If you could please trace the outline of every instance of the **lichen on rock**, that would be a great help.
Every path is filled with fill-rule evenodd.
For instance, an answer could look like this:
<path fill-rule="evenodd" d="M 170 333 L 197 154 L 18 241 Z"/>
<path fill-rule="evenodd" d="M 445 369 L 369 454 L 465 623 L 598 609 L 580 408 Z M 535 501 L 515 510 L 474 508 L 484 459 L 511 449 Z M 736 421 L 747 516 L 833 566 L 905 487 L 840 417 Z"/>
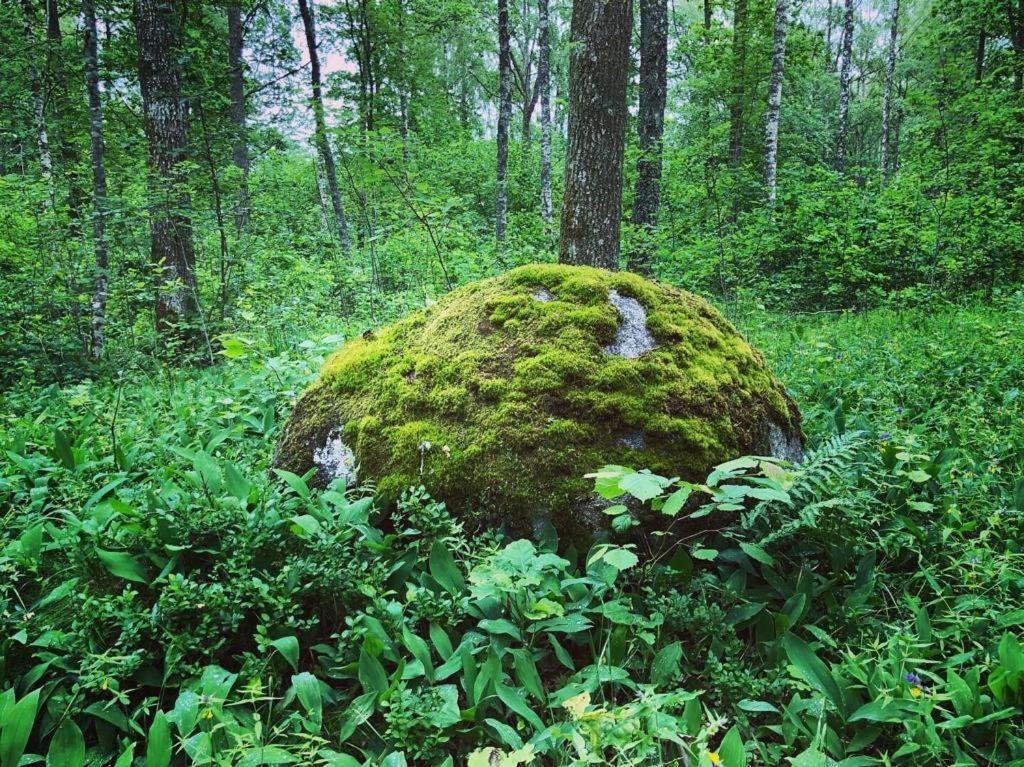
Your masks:
<path fill-rule="evenodd" d="M 782 458 L 795 459 L 802 445 L 798 411 L 762 358 L 716 310 L 696 296 L 626 273 L 560 265 L 532 265 L 465 286 L 395 324 L 346 344 L 327 362 L 318 380 L 299 398 L 279 444 L 274 464 L 301 474 L 316 465 L 316 481 L 326 485 L 342 465 L 355 467 L 386 496 L 395 496 L 408 486 L 423 484 L 462 518 L 529 535 L 539 520 L 550 520 L 563 536 L 592 533 L 603 520 L 586 510 L 592 493 L 584 474 L 608 463 L 630 465 L 692 480 L 702 480 L 712 466 L 741 454 L 779 449 Z"/>

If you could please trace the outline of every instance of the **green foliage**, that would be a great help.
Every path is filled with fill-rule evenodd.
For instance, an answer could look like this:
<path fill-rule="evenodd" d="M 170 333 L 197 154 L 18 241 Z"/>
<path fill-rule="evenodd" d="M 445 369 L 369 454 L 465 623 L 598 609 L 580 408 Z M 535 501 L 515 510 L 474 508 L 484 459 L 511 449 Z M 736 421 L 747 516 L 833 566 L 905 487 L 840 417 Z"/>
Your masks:
<path fill-rule="evenodd" d="M 644 543 L 600 542 L 587 551 L 561 548 L 549 533 L 536 542 L 468 532 L 420 489 L 387 506 L 358 489 L 312 489 L 304 477 L 266 471 L 281 422 L 278 403 L 309 380 L 336 339 L 323 339 L 287 355 L 269 356 L 255 339 L 226 366 L 104 384 L 26 389 L 4 395 L 0 471 L 0 750 L 5 766 L 45 755 L 51 764 L 284 764 L 661 764 L 685 756 L 694 764 L 1010 764 L 1024 758 L 1023 574 L 1020 565 L 1022 402 L 1012 385 L 1022 373 L 1021 306 L 1012 302 L 998 309 L 786 319 L 751 312 L 739 320 L 794 385 L 815 447 L 799 467 L 756 456 L 728 461 L 698 484 L 610 465 L 593 476 L 615 519 L 651 512 L 670 522 L 655 554 Z"/>

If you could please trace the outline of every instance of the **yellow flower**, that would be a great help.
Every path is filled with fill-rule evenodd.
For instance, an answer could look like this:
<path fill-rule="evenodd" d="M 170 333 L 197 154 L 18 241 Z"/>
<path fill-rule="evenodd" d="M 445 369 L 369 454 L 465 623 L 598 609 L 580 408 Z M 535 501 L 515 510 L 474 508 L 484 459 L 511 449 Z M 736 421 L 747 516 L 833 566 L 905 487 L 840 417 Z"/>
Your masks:
<path fill-rule="evenodd" d="M 570 698 L 563 702 L 562 707 L 568 711 L 571 717 L 575 720 L 580 719 L 583 715 L 585 710 L 589 705 L 591 701 L 591 696 L 589 692 L 584 692 Z"/>
<path fill-rule="evenodd" d="M 214 714 L 213 710 L 208 708 L 203 711 L 202 715 L 201 715 L 203 719 L 211 719 Z"/>
<path fill-rule="evenodd" d="M 719 765 L 721 762 L 721 758 L 717 752 L 709 752 L 708 757 L 712 765 Z"/>
<path fill-rule="evenodd" d="M 914 686 L 910 688 L 910 693 L 912 697 L 916 698 L 920 697 L 923 693 L 922 689 L 918 686 Z"/>
<path fill-rule="evenodd" d="M 108 679 L 104 678 L 101 684 L 101 690 L 105 691 L 108 690 L 109 684 Z"/>

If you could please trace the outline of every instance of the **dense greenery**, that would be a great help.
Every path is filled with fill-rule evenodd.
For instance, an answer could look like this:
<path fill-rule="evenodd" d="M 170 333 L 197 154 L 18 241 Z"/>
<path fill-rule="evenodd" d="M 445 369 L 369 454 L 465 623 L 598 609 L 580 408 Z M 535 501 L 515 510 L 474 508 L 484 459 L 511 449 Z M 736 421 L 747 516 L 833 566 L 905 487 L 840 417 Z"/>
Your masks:
<path fill-rule="evenodd" d="M 692 753 L 697 764 L 883 764 L 1008 764 L 1024 759 L 1024 570 L 1021 551 L 1024 305 L 1018 296 L 993 307 L 794 317 L 737 309 L 735 317 L 792 385 L 814 452 L 798 469 L 751 458 L 722 465 L 703 486 L 676 487 L 672 480 L 612 467 L 597 472 L 596 487 L 608 497 L 627 493 L 670 514 L 684 495 L 696 492 L 718 531 L 691 541 L 669 561 L 648 561 L 643 550 L 606 544 L 557 552 L 552 535 L 534 543 L 463 528 L 437 502 L 414 490 L 394 506 L 376 506 L 367 490 L 310 490 L 300 476 L 266 471 L 289 396 L 310 380 L 337 337 L 322 338 L 276 353 L 251 344 L 229 363 L 205 370 L 137 369 L 115 381 L 19 389 L 3 399 L 1 499 L 6 542 L 0 555 L 2 755 L 6 766 L 25 753 L 48 754 L 51 764 L 78 764 L 86 742 L 90 759 L 147 762 L 386 764 L 494 763 L 496 748 L 505 764 L 662 764 Z"/>
<path fill-rule="evenodd" d="M 556 258 L 566 164 L 578 186 L 593 169 L 566 162 L 573 1 L 565 0 L 223 0 L 6 0 L 0 3 L 0 600 L 0 767 L 109 765 L 507 765 L 1024 765 L 1024 3 L 1015 0 L 637 0 L 635 17 L 668 16 L 663 138 L 649 91 L 658 78 L 637 28 L 629 48 L 628 94 L 608 123 L 626 124 L 621 262 L 722 306 L 800 406 L 809 452 L 800 465 L 749 455 L 740 441 L 715 451 L 710 476 L 694 476 L 692 466 L 621 466 L 595 437 L 586 452 L 592 473 L 565 481 L 601 495 L 615 535 L 585 546 L 544 527 L 530 540 L 473 522 L 487 512 L 406 484 L 334 486 L 269 466 L 286 418 L 331 351 L 372 347 L 374 333 L 469 281 Z M 574 386 L 574 371 L 528 369 L 495 439 L 542 415 L 539 388 Z M 543 463 L 502 478 L 538 505 L 557 493 Z M 622 397 L 644 424 L 666 418 L 652 385 Z M 574 308 L 601 339 L 617 320 L 605 303 Z M 716 360 L 689 359 L 671 394 L 683 397 Z M 455 393 L 477 382 L 470 363 L 450 369 Z M 675 536 L 656 541 L 637 532 L 652 517 Z M 550 44 L 550 93 L 539 88 L 543 40 Z M 551 362 L 579 361 L 579 346 L 564 338 Z M 777 185 L 768 148 L 777 117 Z M 512 301 L 494 309 L 498 321 L 524 308 Z M 360 369 L 367 378 L 404 372 L 384 366 Z M 650 306 L 652 322 L 681 309 Z M 580 8 L 625 0 L 573 0 Z"/>

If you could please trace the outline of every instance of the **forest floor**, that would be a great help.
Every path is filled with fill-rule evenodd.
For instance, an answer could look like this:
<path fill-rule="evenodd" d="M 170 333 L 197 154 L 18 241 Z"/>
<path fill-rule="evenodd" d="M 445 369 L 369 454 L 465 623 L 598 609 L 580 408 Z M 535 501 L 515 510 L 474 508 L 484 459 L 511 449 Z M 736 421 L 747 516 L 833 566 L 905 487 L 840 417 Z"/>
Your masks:
<path fill-rule="evenodd" d="M 827 549 L 835 577 L 816 594 L 824 599 L 802 618 L 836 679 L 847 679 L 873 709 L 858 719 L 837 705 L 826 736 L 782 695 L 830 695 L 831 685 L 804 678 L 779 682 L 779 653 L 747 614 L 734 621 L 736 605 L 754 601 L 754 569 L 743 575 L 747 598 L 735 577 L 714 586 L 711 572 L 693 580 L 690 601 L 725 624 L 728 641 L 666 619 L 664 631 L 678 630 L 685 651 L 672 674 L 738 729 L 754 763 L 819 749 L 837 758 L 854 754 L 970 755 L 978 763 L 1020 747 L 1024 666 L 1011 638 L 1024 627 L 1024 396 L 1024 301 L 1014 299 L 1001 306 L 790 316 L 751 310 L 731 314 L 795 395 L 811 448 L 858 442 L 805 509 L 846 507 L 857 519 L 833 533 L 863 536 L 849 582 L 844 587 L 839 549 Z M 125 718 L 102 747 L 114 749 L 148 729 L 154 704 L 169 709 L 208 663 L 251 674 L 256 658 L 265 684 L 301 669 L 327 669 L 322 718 L 301 691 L 303 727 L 286 718 L 292 696 L 265 712 L 265 728 L 218 708 L 212 715 L 236 736 L 227 749 L 272 741 L 284 750 L 344 749 L 326 722 L 332 705 L 346 702 L 389 659 L 386 651 L 379 662 L 316 649 L 330 643 L 318 601 L 282 577 L 296 562 L 269 574 L 258 553 L 275 544 L 278 528 L 252 533 L 269 515 L 280 514 L 303 545 L 326 524 L 317 517 L 323 506 L 298 478 L 272 476 L 267 468 L 291 400 L 312 379 L 339 336 L 308 341 L 275 355 L 254 338 L 226 344 L 227 360 L 211 368 L 173 369 L 141 363 L 117 381 L 13 389 L 0 398 L 0 526 L 14 533 L 0 553 L 0 603 L 10 606 L 0 623 L 0 675 L 24 672 L 23 691 L 48 679 L 51 698 L 76 710 L 104 700 Z M 428 737 L 385 705 L 372 735 L 359 728 L 347 737 L 364 749 L 429 754 Z M 441 714 L 428 724 L 440 742 L 512 747 L 533 720 L 502 696 L 519 734 L 481 723 L 459 731 Z M 307 552 L 299 560 L 333 588 L 367 588 L 358 573 L 330 571 L 331 560 Z M 719 737 L 713 724 L 686 735 L 708 755 Z M 434 622 L 427 641 L 405 642 L 418 659 L 434 645 L 445 660 Z M 663 652 L 645 662 L 638 650 L 627 673 L 646 680 L 645 663 L 664 664 Z M 808 561 L 790 557 L 780 577 L 799 580 Z M 480 565 L 471 546 L 458 557 L 461 569 Z M 455 647 L 469 620 L 447 623 Z M 863 743 L 852 744 L 867 721 L 879 732 Z M 350 617 L 341 637 L 361 636 Z M 798 650 L 784 643 L 790 662 L 800 667 Z M 440 511 L 423 505 L 418 525 Z M 175 530 L 174 547 L 161 540 L 164 528 Z M 68 616 L 70 599 L 89 619 Z M 661 613 L 694 611 L 662 602 Z M 910 710 L 924 690 L 928 709 Z M 545 723 L 562 709 L 540 707 Z M 232 520 L 248 509 L 244 532 Z M 411 593 L 393 598 L 411 611 Z M 867 560 L 875 570 L 864 594 Z M 234 584 L 265 583 L 256 593 Z M 276 647 L 284 661 L 266 660 Z"/>

